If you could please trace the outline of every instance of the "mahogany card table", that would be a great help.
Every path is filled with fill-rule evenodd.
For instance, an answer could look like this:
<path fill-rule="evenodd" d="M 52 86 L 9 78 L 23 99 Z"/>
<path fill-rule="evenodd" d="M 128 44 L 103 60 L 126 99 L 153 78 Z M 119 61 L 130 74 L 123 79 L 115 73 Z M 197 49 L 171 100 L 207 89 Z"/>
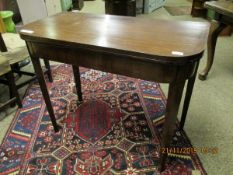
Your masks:
<path fill-rule="evenodd" d="M 79 67 L 80 66 L 132 77 L 141 79 L 169 84 L 164 127 L 161 142 L 161 147 L 169 147 L 171 141 L 173 136 L 179 107 L 186 80 L 188 81 L 187 87 L 181 120 L 180 129 L 182 129 L 188 109 L 197 72 L 199 61 L 202 57 L 207 39 L 210 24 L 202 22 L 175 21 L 148 19 L 140 19 L 140 18 L 90 14 L 69 12 L 65 12 L 25 25 L 20 32 L 21 38 L 25 40 L 28 48 L 35 71 L 37 75 L 44 99 L 55 131 L 59 131 L 59 126 L 56 122 L 56 120 L 39 59 L 41 58 L 54 61 L 70 64 L 73 66 L 75 80 L 79 101 L 82 101 Z M 160 154 L 159 172 L 164 169 L 167 154 Z"/>

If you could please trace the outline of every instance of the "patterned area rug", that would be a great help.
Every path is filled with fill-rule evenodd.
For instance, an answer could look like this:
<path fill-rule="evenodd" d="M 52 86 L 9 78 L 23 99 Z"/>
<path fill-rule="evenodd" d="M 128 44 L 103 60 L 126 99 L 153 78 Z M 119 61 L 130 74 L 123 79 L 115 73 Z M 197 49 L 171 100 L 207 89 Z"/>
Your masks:
<path fill-rule="evenodd" d="M 164 7 L 169 13 L 170 14 L 173 16 L 188 15 L 192 14 L 191 13 L 191 6 L 164 6 Z"/>
<path fill-rule="evenodd" d="M 18 111 L 8 131 L 0 148 L 0 175 L 8 174 L 45 175 L 53 175 L 57 174 L 68 175 L 146 175 L 159 174 L 156 169 L 158 164 L 160 144 L 160 137 L 164 120 L 164 113 L 166 100 L 159 84 L 84 68 L 80 68 L 81 74 L 82 88 L 84 99 L 84 103 L 77 107 L 72 71 L 71 66 L 65 65 L 53 66 L 53 71 L 54 83 L 47 83 L 57 119 L 62 128 L 58 133 L 54 133 L 41 93 L 40 89 L 37 83 L 33 84 L 28 90 L 23 101 L 23 108 Z M 193 175 L 206 174 L 195 152 L 189 154 L 170 154 L 163 175 Z M 173 147 L 185 148 L 192 147 L 185 133 L 177 131 L 173 139 Z"/>

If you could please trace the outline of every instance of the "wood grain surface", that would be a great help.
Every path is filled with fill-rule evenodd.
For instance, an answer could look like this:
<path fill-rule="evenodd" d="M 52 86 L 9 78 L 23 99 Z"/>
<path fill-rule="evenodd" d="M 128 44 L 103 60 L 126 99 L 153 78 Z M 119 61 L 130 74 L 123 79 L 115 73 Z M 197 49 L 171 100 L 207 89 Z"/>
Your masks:
<path fill-rule="evenodd" d="M 101 15 L 68 12 L 65 12 L 27 25 L 22 29 L 32 31 L 33 33 L 20 32 L 22 38 L 28 41 L 33 41 L 72 47 L 77 47 L 81 48 L 99 50 L 100 52 L 104 52 L 116 54 L 125 54 L 152 61 L 191 61 L 186 59 L 196 59 L 204 50 L 208 33 L 209 24 L 202 22 L 175 21 L 148 19 L 141 19 L 130 17 L 126 17 L 106 15 Z"/>

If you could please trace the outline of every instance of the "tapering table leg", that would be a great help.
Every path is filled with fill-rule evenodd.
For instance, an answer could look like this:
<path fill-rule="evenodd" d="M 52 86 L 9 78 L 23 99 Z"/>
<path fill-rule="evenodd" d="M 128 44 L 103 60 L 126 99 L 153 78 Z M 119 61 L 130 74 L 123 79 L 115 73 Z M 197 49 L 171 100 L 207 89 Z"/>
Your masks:
<path fill-rule="evenodd" d="M 51 69 L 49 61 L 50 60 L 44 59 L 44 63 L 47 70 L 47 74 L 49 81 L 49 82 L 53 82 L 52 73 L 51 74 Z"/>
<path fill-rule="evenodd" d="M 199 73 L 199 79 L 202 80 L 206 80 L 208 74 L 212 66 L 214 59 L 215 48 L 216 46 L 217 38 L 220 33 L 226 26 L 225 24 L 217 22 L 218 21 L 212 20 L 211 23 L 211 25 L 209 33 L 207 47 L 208 45 L 208 50 L 207 63 L 203 71 Z"/>
<path fill-rule="evenodd" d="M 160 172 L 164 170 L 165 168 L 165 164 L 167 157 L 167 153 L 163 153 L 162 150 L 164 148 L 169 148 L 174 134 L 175 126 L 176 123 L 179 106 L 181 99 L 184 86 L 185 82 L 185 80 L 179 81 L 178 77 L 176 80 L 169 84 L 169 88 L 168 95 L 166 110 L 165 117 L 165 122 L 163 128 L 162 138 L 160 154 L 160 160 L 158 169 Z"/>
<path fill-rule="evenodd" d="M 76 85 L 76 89 L 78 97 L 78 102 L 77 103 L 78 105 L 83 101 L 81 87 L 81 81 L 80 76 L 79 67 L 77 67 L 73 65 L 72 67 L 73 67 L 74 80 Z"/>
<path fill-rule="evenodd" d="M 199 66 L 199 62 L 197 62 L 194 73 L 192 77 L 188 79 L 188 82 L 186 92 L 184 103 L 182 111 L 181 119 L 179 129 L 182 130 L 183 130 L 183 129 L 185 122 L 187 114 L 187 110 L 188 111 L 191 98 L 192 94 L 195 81 L 197 73 L 198 68 Z"/>
<path fill-rule="evenodd" d="M 32 57 L 31 55 L 31 59 L 37 76 L 41 89 L 43 95 L 47 108 L 52 124 L 54 128 L 55 132 L 58 132 L 60 128 L 61 127 L 57 124 L 54 112 L 50 99 L 46 84 L 43 71 L 42 70 L 39 58 L 35 57 Z"/>

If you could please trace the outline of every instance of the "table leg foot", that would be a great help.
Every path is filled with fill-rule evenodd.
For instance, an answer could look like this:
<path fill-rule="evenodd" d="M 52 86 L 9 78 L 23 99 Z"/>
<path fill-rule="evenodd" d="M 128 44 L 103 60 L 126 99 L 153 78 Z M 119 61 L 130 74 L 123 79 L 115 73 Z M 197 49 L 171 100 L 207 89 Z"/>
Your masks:
<path fill-rule="evenodd" d="M 202 72 L 201 73 L 200 72 L 198 76 L 199 80 L 202 80 L 203 81 L 207 79 L 207 77 L 208 73 Z"/>
<path fill-rule="evenodd" d="M 61 130 L 62 128 L 63 127 L 57 124 L 57 125 L 52 127 L 54 127 L 54 130 L 56 133 L 59 132 L 60 128 Z"/>
<path fill-rule="evenodd" d="M 84 101 L 79 101 L 78 99 L 77 104 L 78 108 L 83 102 Z"/>

